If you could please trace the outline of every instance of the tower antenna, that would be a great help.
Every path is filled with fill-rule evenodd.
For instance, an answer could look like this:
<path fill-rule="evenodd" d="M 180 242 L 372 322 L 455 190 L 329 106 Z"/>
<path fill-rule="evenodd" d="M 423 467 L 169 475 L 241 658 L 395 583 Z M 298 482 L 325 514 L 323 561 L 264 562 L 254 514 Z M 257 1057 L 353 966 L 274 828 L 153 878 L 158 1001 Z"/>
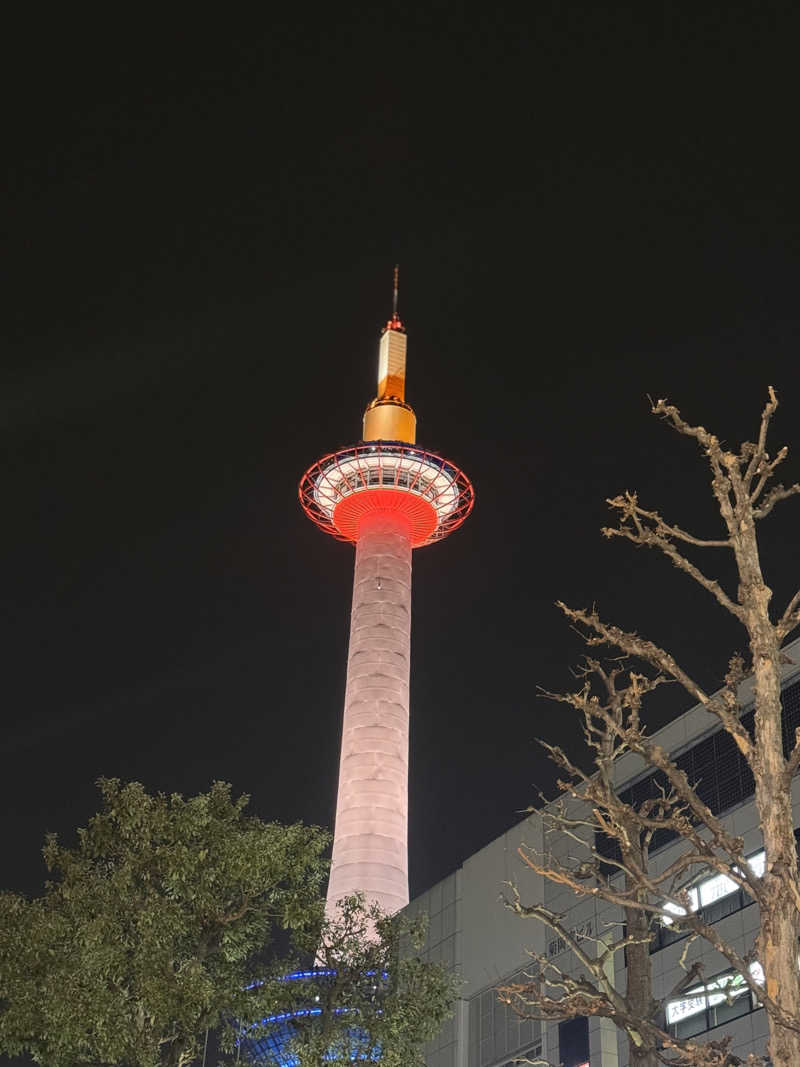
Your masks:
<path fill-rule="evenodd" d="M 393 294 L 392 317 L 393 321 L 398 321 L 398 315 L 399 283 L 399 264 L 395 264 L 393 275 Z"/>

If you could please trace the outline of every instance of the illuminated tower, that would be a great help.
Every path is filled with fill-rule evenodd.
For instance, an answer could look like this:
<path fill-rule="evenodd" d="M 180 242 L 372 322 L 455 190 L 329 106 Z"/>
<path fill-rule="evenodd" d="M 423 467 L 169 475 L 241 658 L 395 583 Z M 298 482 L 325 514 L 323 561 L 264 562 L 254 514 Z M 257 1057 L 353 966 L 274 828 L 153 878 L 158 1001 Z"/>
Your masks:
<path fill-rule="evenodd" d="M 397 310 L 398 274 L 395 267 L 393 313 L 380 336 L 377 395 L 364 412 L 362 443 L 323 457 L 305 472 L 299 487 L 300 502 L 307 515 L 328 534 L 356 545 L 353 595 L 333 855 L 327 898 L 328 915 L 342 897 L 359 891 L 390 914 L 408 904 L 408 861 L 407 857 L 411 568 L 412 550 L 442 540 L 465 520 L 473 505 L 474 493 L 468 478 L 450 462 L 415 445 L 416 417 L 405 400 L 406 334 Z"/>

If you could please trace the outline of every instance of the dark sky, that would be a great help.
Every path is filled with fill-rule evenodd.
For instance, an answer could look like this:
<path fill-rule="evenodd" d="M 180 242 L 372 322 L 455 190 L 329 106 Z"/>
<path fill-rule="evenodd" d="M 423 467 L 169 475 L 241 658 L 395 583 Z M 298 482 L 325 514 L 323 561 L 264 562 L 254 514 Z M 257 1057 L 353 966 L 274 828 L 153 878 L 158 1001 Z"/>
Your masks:
<path fill-rule="evenodd" d="M 262 817 L 332 823 L 353 553 L 309 524 L 296 503 L 297 478 L 318 455 L 359 438 L 362 409 L 373 394 L 378 333 L 389 312 L 391 265 L 401 262 L 401 310 L 409 332 L 408 398 L 417 412 L 420 444 L 443 453 L 471 474 L 478 498 L 472 518 L 450 540 L 415 553 L 412 689 L 411 892 L 420 892 L 508 826 L 553 778 L 534 741 L 538 736 L 580 750 L 577 726 L 535 691 L 566 687 L 580 649 L 552 602 L 589 605 L 667 645 L 708 686 L 716 685 L 741 637 L 709 600 L 665 562 L 600 537 L 607 497 L 627 487 L 701 535 L 715 531 L 706 472 L 692 447 L 649 416 L 647 396 L 667 396 L 731 443 L 753 434 L 769 383 L 781 391 L 774 441 L 799 447 L 797 21 L 790 4 L 588 3 L 420 7 L 266 5 L 258 18 L 246 7 L 146 17 L 130 8 L 81 22 L 73 7 L 6 28 L 3 67 L 3 433 L 5 438 L 2 792 L 3 887 L 36 890 L 45 875 L 39 851 L 46 829 L 68 834 L 97 808 L 94 781 L 102 773 L 191 794 L 228 779 Z M 781 603 L 797 584 L 800 505 L 790 501 L 764 524 L 765 568 Z M 675 689 L 649 715 L 655 725 L 688 706 Z"/>

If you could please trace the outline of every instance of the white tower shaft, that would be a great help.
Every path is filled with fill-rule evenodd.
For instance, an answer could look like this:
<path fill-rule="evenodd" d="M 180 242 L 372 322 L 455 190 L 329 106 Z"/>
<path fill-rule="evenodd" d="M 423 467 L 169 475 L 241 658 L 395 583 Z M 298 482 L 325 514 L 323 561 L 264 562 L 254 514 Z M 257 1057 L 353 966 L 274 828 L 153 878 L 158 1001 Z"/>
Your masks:
<path fill-rule="evenodd" d="M 376 903 L 385 911 L 392 914 L 408 903 L 407 829 L 408 811 L 409 689 L 411 601 L 411 539 L 407 521 L 401 513 L 376 511 L 362 520 L 357 541 L 341 756 L 332 863 L 325 912 L 333 917 L 336 903 L 343 897 L 362 891 L 368 903 Z"/>

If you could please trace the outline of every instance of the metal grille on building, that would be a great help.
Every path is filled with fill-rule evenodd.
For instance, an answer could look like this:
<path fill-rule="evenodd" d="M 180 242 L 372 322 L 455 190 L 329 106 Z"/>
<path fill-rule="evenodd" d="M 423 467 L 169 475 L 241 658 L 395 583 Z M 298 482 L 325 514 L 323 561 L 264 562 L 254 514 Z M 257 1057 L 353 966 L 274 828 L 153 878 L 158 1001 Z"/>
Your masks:
<path fill-rule="evenodd" d="M 684 772 L 700 798 L 714 814 L 718 815 L 754 796 L 754 782 L 751 770 L 730 734 L 721 727 L 673 758 L 676 767 Z M 784 689 L 781 695 L 784 713 L 782 726 L 784 753 L 787 757 L 794 744 L 795 729 L 800 726 L 800 681 Z M 637 807 L 647 799 L 656 799 L 667 784 L 660 772 L 645 775 L 618 795 L 622 803 Z M 597 850 L 610 859 L 621 859 L 618 843 L 598 830 L 595 836 Z M 654 834 L 651 846 L 651 852 L 666 845 L 677 836 L 673 830 L 660 830 Z M 750 710 L 741 716 L 741 721 L 752 737 L 754 726 L 754 711 Z"/>

